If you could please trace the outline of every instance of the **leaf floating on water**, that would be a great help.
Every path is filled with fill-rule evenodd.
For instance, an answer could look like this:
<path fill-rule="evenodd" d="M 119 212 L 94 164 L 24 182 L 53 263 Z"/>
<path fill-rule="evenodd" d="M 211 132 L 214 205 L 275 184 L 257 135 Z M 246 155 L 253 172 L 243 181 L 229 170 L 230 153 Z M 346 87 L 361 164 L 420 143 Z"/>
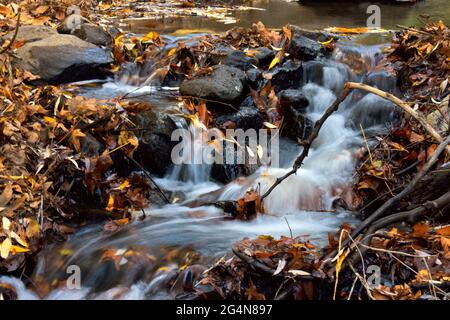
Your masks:
<path fill-rule="evenodd" d="M 384 33 L 388 32 L 388 30 L 380 28 L 369 28 L 365 27 L 355 28 L 335 27 L 330 27 L 325 29 L 325 31 L 332 33 L 350 34 L 354 34 L 375 33 Z"/>

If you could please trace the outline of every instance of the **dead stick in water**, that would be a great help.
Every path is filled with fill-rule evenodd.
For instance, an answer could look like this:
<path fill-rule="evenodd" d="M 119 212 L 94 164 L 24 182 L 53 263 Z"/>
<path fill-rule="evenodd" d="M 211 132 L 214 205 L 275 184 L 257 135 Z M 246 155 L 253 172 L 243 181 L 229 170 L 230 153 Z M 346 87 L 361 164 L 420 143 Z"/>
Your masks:
<path fill-rule="evenodd" d="M 307 140 L 303 144 L 304 147 L 302 152 L 299 156 L 295 161 L 292 169 L 281 177 L 277 178 L 274 184 L 261 196 L 261 201 L 265 198 L 283 181 L 291 175 L 296 173 L 303 163 L 304 159 L 308 156 L 309 151 L 312 144 L 317 137 L 321 128 L 326 120 L 337 110 L 341 102 L 343 102 L 350 93 L 351 89 L 345 86 L 341 94 L 334 102 L 325 112 L 319 120 L 315 124 L 311 134 Z"/>
<path fill-rule="evenodd" d="M 428 124 L 425 118 L 416 111 L 407 103 L 391 94 L 365 84 L 351 82 L 347 82 L 344 86 L 344 88 L 341 94 L 325 112 L 321 118 L 315 123 L 313 130 L 309 138 L 303 143 L 304 147 L 302 152 L 298 158 L 296 159 L 292 169 L 281 177 L 277 178 L 273 185 L 262 195 L 261 200 L 265 199 L 280 183 L 293 174 L 295 174 L 302 165 L 304 160 L 308 155 L 311 145 L 317 137 L 320 130 L 323 124 L 333 112 L 337 110 L 339 106 L 351 92 L 352 90 L 357 89 L 365 91 L 377 95 L 394 103 L 407 113 L 414 117 L 434 139 L 442 144 L 443 139 L 437 131 L 432 126 Z M 450 155 L 450 149 L 447 144 L 445 147 L 446 152 Z"/>

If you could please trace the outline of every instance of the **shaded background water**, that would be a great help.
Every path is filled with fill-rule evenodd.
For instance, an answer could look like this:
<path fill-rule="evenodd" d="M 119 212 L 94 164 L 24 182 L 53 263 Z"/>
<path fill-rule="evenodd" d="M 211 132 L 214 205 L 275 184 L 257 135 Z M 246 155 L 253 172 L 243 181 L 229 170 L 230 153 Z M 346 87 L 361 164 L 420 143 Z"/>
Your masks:
<path fill-rule="evenodd" d="M 262 21 L 267 27 L 279 28 L 287 24 L 293 24 L 312 29 L 320 29 L 333 26 L 352 27 L 359 27 L 366 26 L 366 21 L 369 15 L 365 12 L 369 5 L 376 4 L 381 7 L 381 27 L 385 29 L 395 29 L 397 25 L 420 25 L 424 18 L 420 18 L 421 14 L 446 22 L 450 22 L 450 0 L 422 0 L 415 3 L 387 1 L 383 2 L 375 1 L 358 1 L 350 0 L 328 1 L 312 0 L 296 2 L 290 2 L 283 0 L 250 0 L 248 1 L 234 1 L 234 3 L 240 3 L 244 5 L 263 9 L 265 10 L 254 10 L 238 11 L 234 15 L 237 19 L 237 24 L 227 24 L 200 17 L 188 17 L 176 19 L 165 19 L 163 23 L 156 23 L 149 21 L 138 21 L 130 24 L 131 29 L 140 32 L 144 32 L 150 28 L 163 30 L 167 33 L 174 32 L 178 29 L 193 29 L 218 32 L 227 30 L 235 26 L 251 26 L 253 22 Z M 233 2 L 225 0 L 224 4 Z"/>

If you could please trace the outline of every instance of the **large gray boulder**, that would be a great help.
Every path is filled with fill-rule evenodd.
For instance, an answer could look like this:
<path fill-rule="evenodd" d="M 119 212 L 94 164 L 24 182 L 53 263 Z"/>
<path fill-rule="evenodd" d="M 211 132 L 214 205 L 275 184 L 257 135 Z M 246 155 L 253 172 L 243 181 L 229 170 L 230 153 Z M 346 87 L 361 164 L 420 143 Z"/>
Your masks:
<path fill-rule="evenodd" d="M 109 53 L 101 48 L 95 45 L 82 40 L 75 36 L 69 35 L 58 34 L 45 28 L 39 29 L 29 28 L 23 29 L 18 32 L 23 34 L 22 38 L 27 41 L 23 46 L 17 49 L 14 64 L 18 67 L 22 69 L 28 70 L 37 75 L 47 82 L 68 82 L 101 77 L 103 73 L 101 68 L 107 65 L 113 61 Z"/>
<path fill-rule="evenodd" d="M 57 35 L 58 34 L 56 30 L 53 27 L 43 26 L 26 25 L 20 27 L 17 34 L 16 41 L 20 42 L 23 41 L 29 42 L 41 40 L 49 37 L 53 35 Z M 3 37 L 6 41 L 10 36 L 8 35 Z"/>
<path fill-rule="evenodd" d="M 240 99 L 243 95 L 246 76 L 242 70 L 226 65 L 218 65 L 213 67 L 213 71 L 206 75 L 202 75 L 189 80 L 183 81 L 180 87 L 180 91 L 181 95 L 195 97 L 227 103 L 232 103 Z"/>

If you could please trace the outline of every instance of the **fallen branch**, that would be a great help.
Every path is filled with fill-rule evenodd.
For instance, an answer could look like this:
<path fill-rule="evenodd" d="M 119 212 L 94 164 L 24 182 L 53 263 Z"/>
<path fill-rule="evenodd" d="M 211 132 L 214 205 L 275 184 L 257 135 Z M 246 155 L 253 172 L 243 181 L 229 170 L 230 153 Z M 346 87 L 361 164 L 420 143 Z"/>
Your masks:
<path fill-rule="evenodd" d="M 415 188 L 418 183 L 429 171 L 436 163 L 439 157 L 443 151 L 447 148 L 450 143 L 450 136 L 448 136 L 445 141 L 440 144 L 435 151 L 432 156 L 421 170 L 408 185 L 408 186 L 395 196 L 391 198 L 387 201 L 371 215 L 366 219 L 353 231 L 352 236 L 354 238 L 360 234 L 362 230 L 366 228 L 384 214 L 389 209 L 396 203 L 403 198 L 411 193 Z"/>
<path fill-rule="evenodd" d="M 319 120 L 315 124 L 311 134 L 307 140 L 303 144 L 304 147 L 302 152 L 297 158 L 294 163 L 292 170 L 287 173 L 281 177 L 277 178 L 273 185 L 261 196 L 261 200 L 264 200 L 280 183 L 293 174 L 295 174 L 302 165 L 304 160 L 308 155 L 311 146 L 314 141 L 317 137 L 321 128 L 326 120 L 331 116 L 331 114 L 338 110 L 339 105 L 344 101 L 346 97 L 350 94 L 351 90 L 346 84 L 341 94 L 325 112 Z"/>
<path fill-rule="evenodd" d="M 13 36 L 10 40 L 10 41 L 7 46 L 6 46 L 1 49 L 0 50 L 0 54 L 2 54 L 4 53 L 11 48 L 12 45 L 15 41 L 16 37 L 17 37 L 20 25 L 20 15 L 21 15 L 20 11 L 20 7 L 19 7 L 17 15 L 17 20 L 15 30 Z"/>
<path fill-rule="evenodd" d="M 365 84 L 352 82 L 347 82 L 344 86 L 342 93 L 325 112 L 323 115 L 315 124 L 312 132 L 308 139 L 303 143 L 304 147 L 302 152 L 299 157 L 295 161 L 292 170 L 291 170 L 281 177 L 277 178 L 273 185 L 262 195 L 261 200 L 264 200 L 280 183 L 293 174 L 295 174 L 302 165 L 304 160 L 308 155 L 311 145 L 317 137 L 323 124 L 333 112 L 337 111 L 339 106 L 351 92 L 352 90 L 357 89 L 365 91 L 379 96 L 392 102 L 416 119 L 435 140 L 441 143 L 443 142 L 443 138 L 439 134 L 432 126 L 427 123 L 426 119 L 417 112 L 411 108 L 409 104 L 391 94 Z M 448 144 L 443 147 L 450 156 L 450 148 Z"/>
<path fill-rule="evenodd" d="M 425 216 L 430 213 L 435 213 L 450 204 L 450 191 L 449 191 L 435 200 L 425 202 L 425 203 L 409 211 L 399 212 L 377 220 L 367 231 L 363 237 L 360 245 L 361 245 L 360 249 L 358 253 L 354 253 L 350 259 L 351 263 L 358 263 L 370 248 L 370 243 L 377 230 L 399 222 L 405 221 L 411 224 L 415 223 Z"/>

